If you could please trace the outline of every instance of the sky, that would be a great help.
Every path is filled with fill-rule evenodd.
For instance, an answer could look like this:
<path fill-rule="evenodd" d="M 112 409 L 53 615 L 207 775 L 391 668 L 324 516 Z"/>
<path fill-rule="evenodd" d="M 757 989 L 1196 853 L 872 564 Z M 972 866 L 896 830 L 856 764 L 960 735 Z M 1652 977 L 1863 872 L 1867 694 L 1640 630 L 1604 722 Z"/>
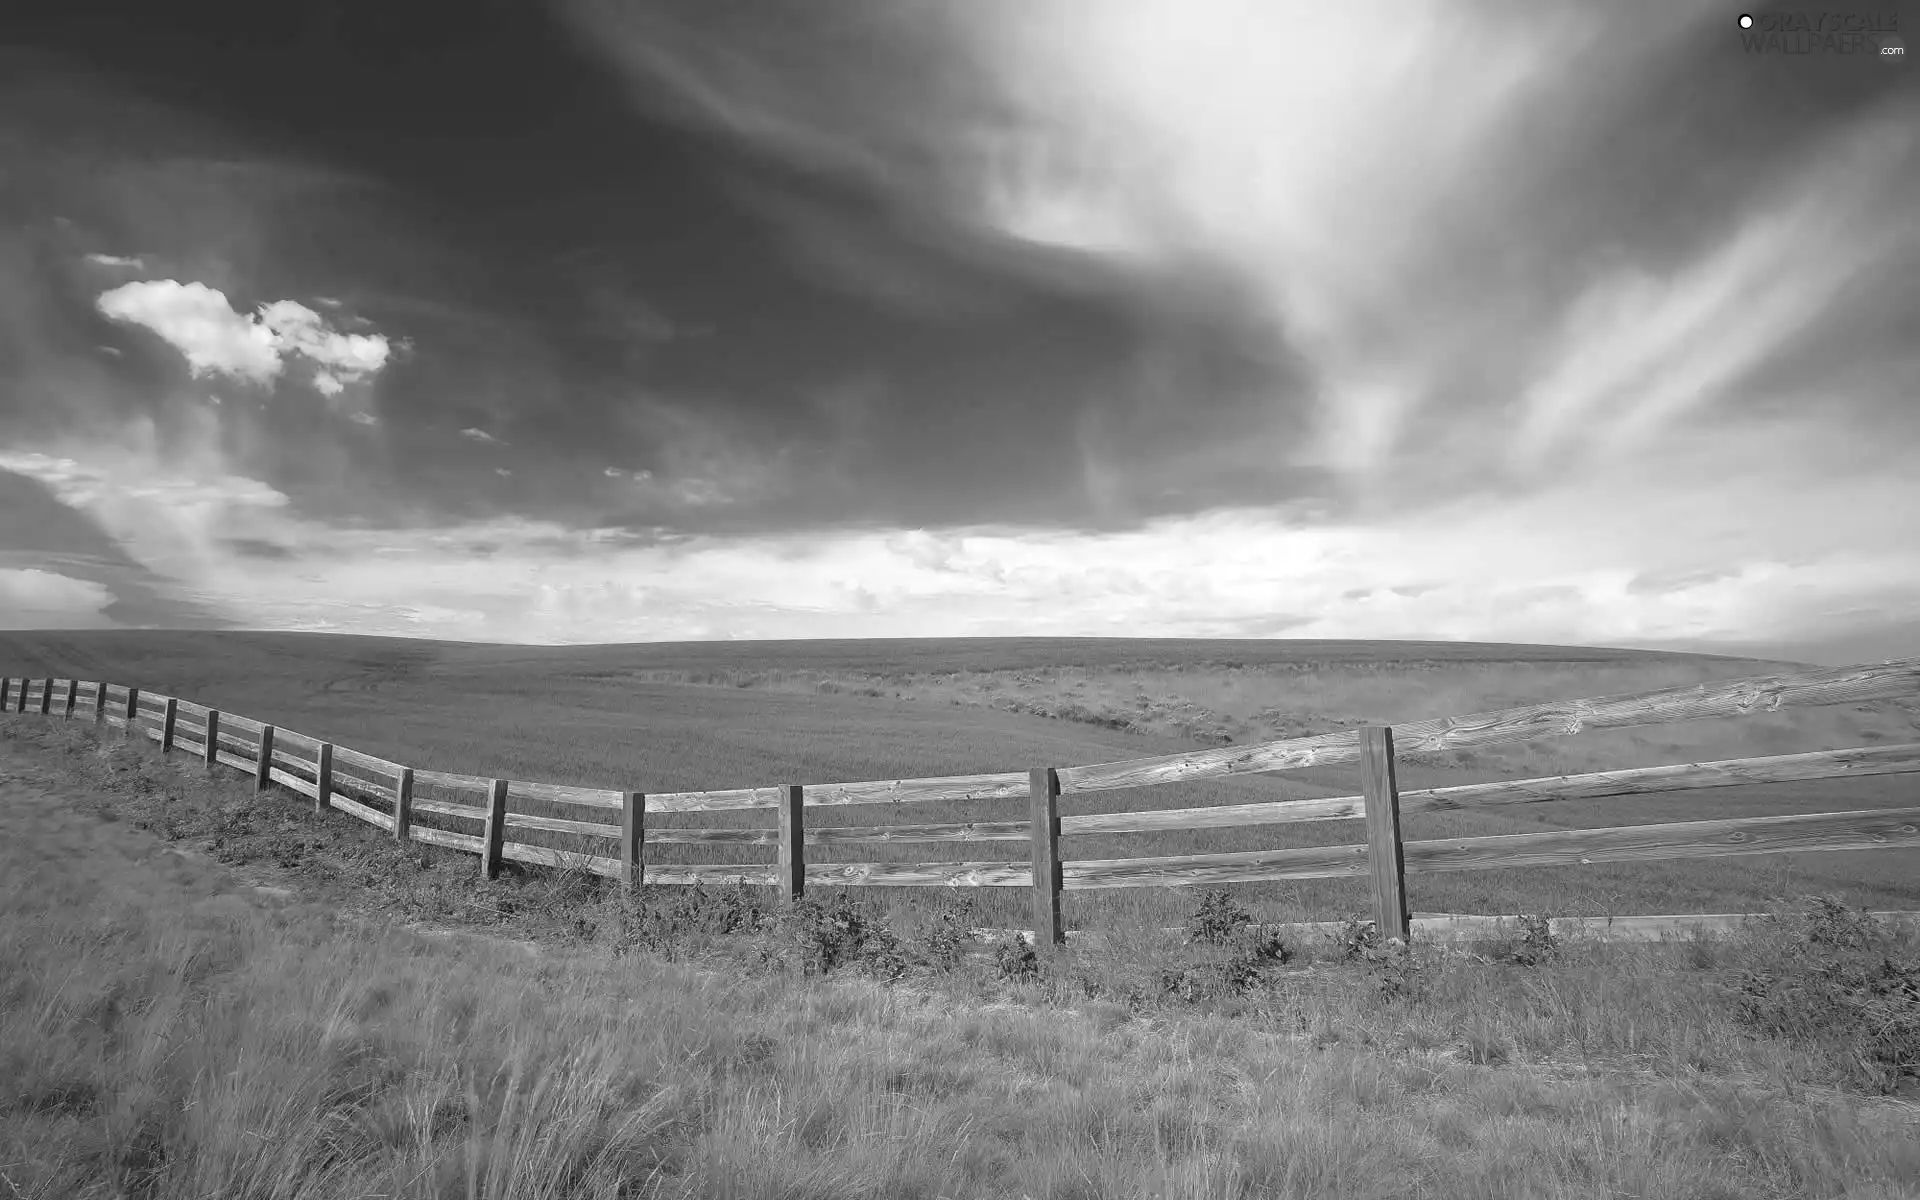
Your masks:
<path fill-rule="evenodd" d="M 1032 635 L 1449 639 L 1681 648 L 1842 663 L 1920 654 L 1920 67 L 1870 53 L 1750 53 L 1729 3 L 1385 0 L 1362 6 L 1268 0 L 477 0 L 473 3 L 64 0 L 0 16 L 0 626 L 297 629 L 546 644 L 749 638 Z M 1882 31 L 1920 13 L 1874 6 L 1833 11 Z"/>

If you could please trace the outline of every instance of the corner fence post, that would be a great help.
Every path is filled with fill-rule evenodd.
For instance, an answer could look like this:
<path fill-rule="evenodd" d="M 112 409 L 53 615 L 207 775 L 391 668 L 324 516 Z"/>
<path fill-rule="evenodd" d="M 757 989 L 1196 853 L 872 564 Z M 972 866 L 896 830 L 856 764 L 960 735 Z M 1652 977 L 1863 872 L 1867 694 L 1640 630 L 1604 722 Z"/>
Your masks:
<path fill-rule="evenodd" d="M 68 720 L 73 717 L 77 705 L 79 681 L 75 679 L 69 679 L 67 693 L 65 700 L 65 710 L 64 715 Z"/>
<path fill-rule="evenodd" d="M 1382 939 L 1408 941 L 1409 919 L 1405 893 L 1404 858 L 1391 726 L 1369 726 L 1360 730 L 1361 770 L 1376 928 Z"/>
<path fill-rule="evenodd" d="M 628 893 L 638 892 L 644 881 L 645 804 L 645 793 L 628 790 L 622 794 L 622 834 L 621 843 L 622 879 Z"/>
<path fill-rule="evenodd" d="M 784 785 L 781 789 L 781 800 L 778 812 L 778 830 L 777 881 L 782 902 L 789 904 L 803 896 L 805 887 L 803 789 L 802 785 Z"/>
<path fill-rule="evenodd" d="M 256 791 L 264 791 L 270 786 L 275 728 L 272 724 L 263 724 L 260 730 L 255 768 Z"/>
<path fill-rule="evenodd" d="M 165 701 L 163 712 L 160 744 L 163 752 L 170 752 L 173 746 L 177 717 L 177 700 L 169 696 Z"/>
<path fill-rule="evenodd" d="M 402 767 L 397 775 L 396 783 L 393 830 L 396 841 L 405 842 L 409 840 L 412 821 L 414 774 L 413 767 Z"/>
<path fill-rule="evenodd" d="M 1060 789 L 1057 772 L 1052 768 L 1038 768 L 1030 770 L 1030 803 L 1034 945 L 1036 950 L 1064 945 L 1065 934 L 1061 910 L 1062 870 L 1059 852 L 1060 822 L 1058 804 Z"/>
<path fill-rule="evenodd" d="M 487 812 L 485 820 L 481 866 L 482 877 L 490 880 L 498 878 L 502 857 L 508 781 L 504 779 L 492 779 Z"/>
<path fill-rule="evenodd" d="M 318 746 L 316 766 L 315 807 L 316 814 L 324 813 L 328 809 L 332 790 L 332 772 L 333 744 L 321 742 Z"/>
<path fill-rule="evenodd" d="M 211 767 L 216 764 L 221 713 L 217 710 L 209 709 L 206 716 L 205 731 L 204 761 L 206 766 Z"/>

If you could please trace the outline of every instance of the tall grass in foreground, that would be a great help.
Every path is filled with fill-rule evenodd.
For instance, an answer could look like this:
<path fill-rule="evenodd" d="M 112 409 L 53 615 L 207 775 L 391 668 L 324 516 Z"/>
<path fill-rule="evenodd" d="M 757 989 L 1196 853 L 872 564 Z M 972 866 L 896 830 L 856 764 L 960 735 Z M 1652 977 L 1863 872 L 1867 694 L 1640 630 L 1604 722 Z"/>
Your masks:
<path fill-rule="evenodd" d="M 207 861 L 159 851 L 160 837 L 59 799 L 0 783 L 0 1187 L 19 1197 L 820 1197 L 1610 1196 L 1909 1196 L 1920 1169 L 1915 1106 L 1864 1096 L 1855 1040 L 1831 1044 L 1838 1022 L 1881 1012 L 1819 982 L 1826 963 L 1861 969 L 1912 948 L 1851 943 L 1846 919 L 1819 907 L 1740 942 L 1631 947 L 1542 945 L 1369 963 L 1369 947 L 1297 946 L 1240 981 L 1202 969 L 1222 958 L 1152 931 L 1030 971 L 965 960 L 888 985 L 866 977 L 867 954 L 808 974 L 805 922 L 731 934 L 664 927 L 677 962 L 588 940 L 450 943 L 314 905 L 262 909 Z M 371 830 L 317 819 L 299 885 L 339 895 L 366 860 L 345 852 Z M 130 792 L 182 792 L 171 763 L 142 753 L 121 775 Z M 1232 907 L 1213 900 L 1192 933 L 1231 939 Z M 515 894 L 466 874 L 443 885 L 483 897 Z M 606 917 L 610 897 L 582 894 L 578 912 Z"/>

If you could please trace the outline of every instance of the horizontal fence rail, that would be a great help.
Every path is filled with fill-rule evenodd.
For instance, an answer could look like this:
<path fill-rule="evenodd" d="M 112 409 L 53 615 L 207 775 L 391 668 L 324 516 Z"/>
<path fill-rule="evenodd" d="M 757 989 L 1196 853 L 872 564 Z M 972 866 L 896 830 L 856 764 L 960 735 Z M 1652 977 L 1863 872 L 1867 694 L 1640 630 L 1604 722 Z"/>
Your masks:
<path fill-rule="evenodd" d="M 513 780 L 416 768 L 306 734 L 136 686 L 64 679 L 0 677 L 0 711 L 90 720 L 255 776 L 257 789 L 278 786 L 406 840 L 474 854 L 489 878 L 507 861 L 594 873 L 637 885 L 735 882 L 775 888 L 790 900 L 812 886 L 1016 887 L 1029 889 L 1042 944 L 1062 945 L 1061 893 L 1068 890 L 1257 882 L 1342 877 L 1371 879 L 1376 927 L 1387 937 L 1440 936 L 1436 917 L 1414 917 L 1406 902 L 1406 874 L 1746 855 L 1920 846 L 1920 807 L 1746 818 L 1411 841 L 1402 838 L 1399 822 L 1408 814 L 1821 779 L 1920 773 L 1920 742 L 1399 791 L 1394 772 L 1398 755 L 1507 744 L 1605 729 L 1774 712 L 1786 707 L 1854 704 L 1920 695 L 1920 658 L 1621 695 L 1570 700 L 1277 741 L 1088 765 L 943 777 L 655 793 Z M 1060 796 L 1339 764 L 1357 767 L 1362 791 L 1349 796 L 1190 808 L 1061 815 Z M 1270 825 L 1325 820 L 1363 820 L 1366 840 L 1346 845 L 1107 859 L 1063 857 L 1061 838 Z M 804 814 L 819 807 L 1025 798 L 1028 820 L 811 826 Z M 806 846 L 1026 842 L 1026 861 L 807 862 Z M 647 846 L 765 846 L 768 862 L 691 864 L 648 861 Z M 649 827 L 645 815 L 770 810 L 775 824 L 759 828 Z M 509 840 L 514 829 L 578 838 L 581 851 Z M 1733 920 L 1704 916 L 1619 919 L 1651 930 L 1660 922 Z M 515 802 L 583 809 L 577 817 L 516 810 Z M 1507 918 L 1448 917 L 1460 931 Z M 461 832 L 418 823 L 422 816 L 463 824 Z"/>

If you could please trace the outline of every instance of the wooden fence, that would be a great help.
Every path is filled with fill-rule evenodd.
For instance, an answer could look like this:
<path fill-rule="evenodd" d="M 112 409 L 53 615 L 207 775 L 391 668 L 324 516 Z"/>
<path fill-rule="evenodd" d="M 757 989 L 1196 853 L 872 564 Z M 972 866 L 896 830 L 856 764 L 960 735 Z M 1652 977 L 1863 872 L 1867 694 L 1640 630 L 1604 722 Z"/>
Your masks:
<path fill-rule="evenodd" d="M 1418 841 L 1403 840 L 1400 819 L 1406 813 L 1654 793 L 1744 784 L 1920 772 L 1920 742 L 1406 791 L 1396 786 L 1395 755 L 1515 743 L 1579 732 L 1920 696 L 1920 658 L 1608 697 L 1571 700 L 1270 742 L 1081 766 L 950 777 L 661 793 L 555 785 L 421 770 L 182 699 L 109 683 L 8 678 L 0 682 L 0 711 L 79 714 L 253 775 L 259 790 L 277 784 L 408 840 L 474 853 L 490 879 L 505 861 L 584 869 L 637 885 L 733 880 L 776 888 L 789 900 L 814 885 L 995 886 L 1031 889 L 1036 943 L 1064 943 L 1060 901 L 1063 890 L 1353 877 L 1370 879 L 1376 926 L 1384 937 L 1406 939 L 1410 928 L 1405 875 L 1483 869 L 1920 846 L 1920 807 L 1727 819 Z M 1208 778 L 1334 765 L 1357 766 L 1360 792 L 1346 797 L 1061 816 L 1060 796 Z M 1365 843 L 1117 859 L 1062 859 L 1060 837 L 1352 819 L 1365 821 Z M 1022 798 L 1030 803 L 1027 821 L 808 827 L 809 807 Z M 1031 862 L 808 863 L 809 845 L 1027 841 Z M 647 847 L 667 844 L 772 846 L 772 864 L 649 864 Z M 773 828 L 647 828 L 646 814 L 775 809 Z M 609 854 L 578 854 L 506 839 L 512 829 L 544 830 L 608 842 Z M 598 811 L 599 821 L 513 811 L 513 798 Z M 456 833 L 415 823 L 422 813 L 472 822 L 479 834 Z M 420 785 L 476 796 L 472 804 L 415 799 Z"/>

